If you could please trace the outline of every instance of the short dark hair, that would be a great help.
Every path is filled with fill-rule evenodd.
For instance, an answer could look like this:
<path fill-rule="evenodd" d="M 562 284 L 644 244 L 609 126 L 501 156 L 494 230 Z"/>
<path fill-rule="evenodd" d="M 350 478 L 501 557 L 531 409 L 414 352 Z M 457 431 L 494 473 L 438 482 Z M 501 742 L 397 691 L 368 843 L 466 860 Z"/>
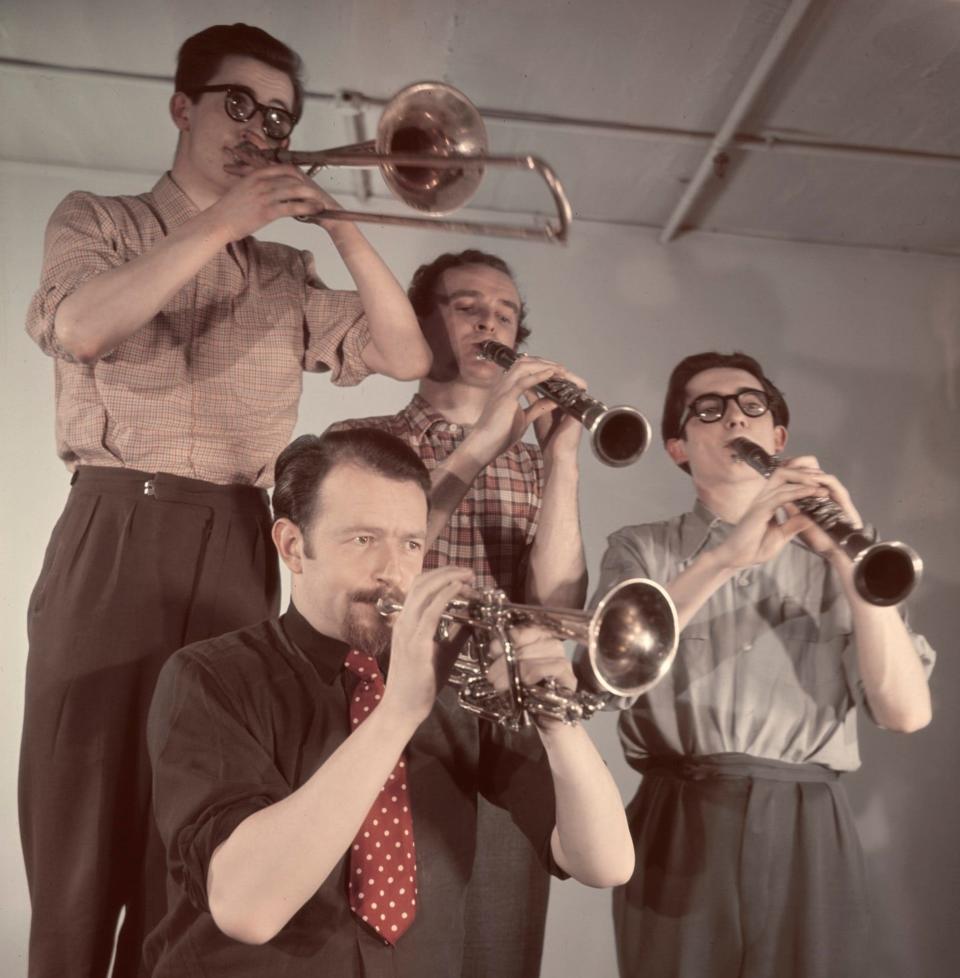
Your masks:
<path fill-rule="evenodd" d="M 414 451 L 397 437 L 374 428 L 361 427 L 348 430 L 329 431 L 320 436 L 309 434 L 298 437 L 281 452 L 275 464 L 275 486 L 272 499 L 274 519 L 286 518 L 306 533 L 318 512 L 321 485 L 332 470 L 339 465 L 352 464 L 368 469 L 395 481 L 416 483 L 422 489 L 429 503 L 431 484 L 429 472 Z"/>
<path fill-rule="evenodd" d="M 706 370 L 716 368 L 740 369 L 749 372 L 758 379 L 769 400 L 771 413 L 774 424 L 788 428 L 790 418 L 788 406 L 782 393 L 765 374 L 759 362 L 751 356 L 738 351 L 728 354 L 710 351 L 685 357 L 672 371 L 665 398 L 661 424 L 661 432 L 664 445 L 669 439 L 685 437 L 680 425 L 687 406 L 687 384 L 698 374 Z M 689 474 L 691 469 L 685 462 L 679 466 Z"/>
<path fill-rule="evenodd" d="M 212 26 L 188 38 L 179 49 L 174 83 L 176 91 L 183 92 L 193 100 L 220 68 L 224 58 L 230 56 L 244 56 L 253 58 L 287 74 L 294 88 L 294 102 L 291 108 L 295 121 L 299 121 L 303 106 L 302 60 L 293 50 L 263 30 L 241 23 Z"/>
<path fill-rule="evenodd" d="M 431 262 L 421 265 L 413 275 L 408 291 L 408 297 L 419 320 L 427 319 L 436 307 L 438 281 L 445 271 L 455 268 L 474 265 L 485 265 L 505 274 L 516 284 L 516 279 L 509 265 L 499 257 L 476 249 L 468 249 L 462 252 L 441 254 Z M 521 345 L 530 336 L 530 330 L 525 325 L 527 307 L 521 297 L 516 345 Z"/>

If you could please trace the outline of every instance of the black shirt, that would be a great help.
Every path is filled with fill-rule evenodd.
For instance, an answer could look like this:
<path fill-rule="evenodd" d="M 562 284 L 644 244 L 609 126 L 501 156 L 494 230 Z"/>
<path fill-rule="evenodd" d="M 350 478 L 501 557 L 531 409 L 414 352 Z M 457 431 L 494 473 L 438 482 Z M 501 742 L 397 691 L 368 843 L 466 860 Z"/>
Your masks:
<path fill-rule="evenodd" d="M 406 750 L 417 853 L 418 905 L 414 923 L 393 949 L 350 912 L 347 900 L 348 853 L 311 898 L 272 941 L 259 947 L 239 943 L 219 932 L 207 908 L 206 877 L 211 854 L 247 816 L 291 794 L 313 774 L 349 735 L 348 701 L 357 680 L 342 668 L 349 647 L 316 631 L 292 605 L 284 616 L 182 649 L 171 658 L 160 675 L 148 722 L 148 741 L 154 773 L 154 809 L 168 859 L 168 915 L 148 940 L 144 953 L 155 978 L 340 976 L 444 978 L 460 974 L 463 934 L 463 899 L 475 857 L 477 792 L 509 810 L 549 869 L 561 876 L 549 853 L 554 819 L 554 794 L 548 765 L 536 731 L 512 736 L 462 710 L 452 689 L 442 690 L 429 717 L 420 725 Z"/>

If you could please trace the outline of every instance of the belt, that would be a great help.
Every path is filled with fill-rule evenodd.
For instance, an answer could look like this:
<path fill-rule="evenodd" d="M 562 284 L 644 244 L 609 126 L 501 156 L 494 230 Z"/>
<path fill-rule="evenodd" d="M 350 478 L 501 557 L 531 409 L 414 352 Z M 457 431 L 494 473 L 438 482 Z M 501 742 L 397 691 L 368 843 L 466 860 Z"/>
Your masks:
<path fill-rule="evenodd" d="M 147 497 L 162 501 L 194 503 L 198 505 L 225 506 L 263 510 L 269 507 L 269 499 L 266 490 L 249 485 L 233 484 L 223 485 L 161 472 L 151 473 L 123 467 L 110 467 L 82 465 L 75 470 L 71 479 L 72 493 L 105 493 L 134 497 Z"/>
<path fill-rule="evenodd" d="M 735 778 L 762 779 L 790 782 L 829 782 L 838 780 L 840 773 L 822 765 L 809 763 L 796 763 L 735 753 L 721 753 L 706 755 L 659 755 L 648 758 L 641 769 L 645 777 L 659 776 L 688 780 L 704 780 L 710 778 L 730 779 Z"/>

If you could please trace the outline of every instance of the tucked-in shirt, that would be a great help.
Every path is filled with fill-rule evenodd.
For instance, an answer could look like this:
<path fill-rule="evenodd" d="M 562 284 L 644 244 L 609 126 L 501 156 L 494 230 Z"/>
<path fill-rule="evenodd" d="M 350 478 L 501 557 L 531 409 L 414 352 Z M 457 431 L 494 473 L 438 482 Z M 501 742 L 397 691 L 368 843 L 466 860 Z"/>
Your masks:
<path fill-rule="evenodd" d="M 828 563 L 795 538 L 771 561 L 742 570 L 716 590 L 681 633 L 675 663 L 662 681 L 620 716 L 620 737 L 629 763 L 641 769 L 651 755 L 737 753 L 797 763 L 817 763 L 839 771 L 856 769 L 860 763 L 857 739 L 856 706 L 864 703 L 850 609 L 838 578 Z M 643 576 L 664 585 L 673 580 L 700 554 L 721 544 L 733 527 L 712 515 L 698 500 L 693 511 L 663 522 L 625 527 L 610 536 L 593 605 L 617 582 Z M 910 633 L 917 653 L 929 674 L 935 655 L 923 636 Z"/>
<path fill-rule="evenodd" d="M 100 197 L 86 192 L 71 193 L 56 209 L 48 225 L 41 282 L 28 311 L 27 330 L 44 352 L 55 358 L 57 452 L 71 471 L 79 465 L 122 466 L 149 472 L 162 472 L 223 484 L 272 485 L 273 461 L 289 440 L 296 421 L 303 371 L 329 371 L 335 384 L 355 385 L 369 372 L 360 355 L 370 336 L 358 294 L 326 289 L 316 273 L 311 254 L 247 236 L 223 249 L 165 304 L 157 316 L 93 364 L 77 363 L 59 346 L 53 326 L 58 304 L 86 281 L 145 253 L 199 212 L 168 174 L 148 193 L 137 196 Z"/>
<path fill-rule="evenodd" d="M 206 879 L 212 853 L 245 818 L 283 799 L 305 783 L 349 736 L 349 699 L 357 680 L 342 668 L 349 647 L 316 631 L 292 605 L 284 616 L 186 648 L 175 654 L 162 670 L 149 716 L 148 741 L 154 774 L 154 808 L 168 858 L 168 916 L 147 942 L 145 953 L 153 978 L 224 978 L 389 976 L 393 978 L 448 978 L 460 974 L 464 927 L 463 899 L 474 861 L 477 790 L 496 804 L 508 807 L 547 867 L 562 876 L 549 855 L 555 805 L 549 766 L 535 731 L 514 737 L 458 707 L 454 689 L 446 687 L 406 748 L 419 888 L 416 919 L 394 949 L 350 911 L 347 898 L 348 855 L 342 858 L 316 892 L 273 940 L 261 946 L 244 945 L 225 936 L 214 923 L 207 904 Z"/>
<path fill-rule="evenodd" d="M 503 589 L 511 601 L 522 601 L 530 551 L 537 531 L 543 492 L 543 459 L 539 447 L 521 440 L 485 467 L 472 484 L 425 559 L 425 570 L 450 564 L 473 569 L 477 587 Z M 365 426 L 387 431 L 409 444 L 430 470 L 435 470 L 463 441 L 472 427 L 448 421 L 418 393 L 407 406 L 397 414 L 344 421 L 331 426 L 333 430 Z"/>

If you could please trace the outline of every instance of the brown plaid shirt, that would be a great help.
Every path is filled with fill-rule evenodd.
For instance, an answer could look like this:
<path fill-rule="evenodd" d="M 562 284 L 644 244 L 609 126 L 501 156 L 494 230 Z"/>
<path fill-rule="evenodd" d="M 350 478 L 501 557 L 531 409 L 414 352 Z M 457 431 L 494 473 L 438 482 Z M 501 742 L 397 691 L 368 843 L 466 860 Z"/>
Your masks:
<path fill-rule="evenodd" d="M 71 470 L 80 465 L 128 467 L 150 472 L 165 472 L 221 484 L 272 485 L 274 459 L 289 440 L 296 421 L 303 371 L 330 372 L 335 385 L 355 385 L 369 372 L 360 355 L 370 335 L 357 293 L 326 289 L 317 276 L 311 253 L 248 237 L 226 247 L 168 302 L 154 319 L 94 364 L 77 364 L 58 346 L 53 327 L 58 303 L 88 279 L 143 254 L 199 211 L 167 174 L 146 195 L 103 198 L 86 192 L 71 193 L 56 209 L 48 226 L 41 284 L 30 305 L 26 329 L 44 352 L 55 358 L 57 451 Z"/>
<path fill-rule="evenodd" d="M 538 526 L 543 490 L 543 460 L 539 447 L 520 441 L 485 468 L 475 480 L 445 529 L 425 559 L 424 568 L 432 568 L 453 564 L 474 569 L 478 587 L 497 587 L 504 590 L 512 601 L 522 601 L 529 554 Z M 331 426 L 333 430 L 370 426 L 389 432 L 410 445 L 430 470 L 436 469 L 464 440 L 469 428 L 449 422 L 418 393 L 406 408 L 395 415 L 348 420 Z"/>

